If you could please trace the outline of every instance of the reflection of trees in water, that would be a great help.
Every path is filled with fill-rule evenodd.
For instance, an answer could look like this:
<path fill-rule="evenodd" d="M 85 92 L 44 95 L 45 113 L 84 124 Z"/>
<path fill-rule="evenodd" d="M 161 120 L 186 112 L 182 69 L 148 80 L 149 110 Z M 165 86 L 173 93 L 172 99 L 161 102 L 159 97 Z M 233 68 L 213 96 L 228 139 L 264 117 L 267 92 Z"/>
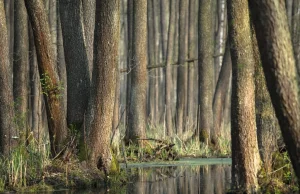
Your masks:
<path fill-rule="evenodd" d="M 230 188 L 230 178 L 231 180 L 230 165 L 206 165 L 202 166 L 189 166 L 167 167 L 138 168 L 134 168 L 127 170 L 132 175 L 130 179 L 130 183 L 127 187 L 127 193 L 134 194 L 154 194 L 158 193 L 175 194 L 214 193 L 218 194 L 223 193 Z"/>

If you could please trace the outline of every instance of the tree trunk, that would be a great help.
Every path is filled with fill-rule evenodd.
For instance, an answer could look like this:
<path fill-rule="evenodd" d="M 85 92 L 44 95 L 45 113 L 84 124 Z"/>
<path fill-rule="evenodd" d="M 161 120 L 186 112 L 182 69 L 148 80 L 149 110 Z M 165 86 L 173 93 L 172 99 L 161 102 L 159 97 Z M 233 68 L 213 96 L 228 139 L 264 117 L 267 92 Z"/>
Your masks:
<path fill-rule="evenodd" d="M 299 182 L 300 178 L 300 122 L 299 91 L 297 83 L 297 76 L 295 62 L 293 54 L 292 44 L 286 15 L 284 7 L 284 2 L 278 0 L 268 1 L 261 1 L 256 0 L 250 1 L 250 5 L 254 23 L 264 72 L 266 77 L 267 85 L 275 111 L 288 152 Z"/>
<path fill-rule="evenodd" d="M 83 15 L 84 33 L 85 41 L 85 45 L 87 56 L 89 68 L 89 74 L 92 75 L 93 61 L 93 53 L 94 39 L 95 19 L 95 8 L 96 0 L 80 0 L 82 1 Z"/>
<path fill-rule="evenodd" d="M 277 140 L 277 130 L 279 130 L 279 126 L 271 100 L 270 95 L 267 89 L 265 77 L 263 71 L 261 64 L 256 37 L 254 33 L 253 42 L 253 47 L 256 61 L 255 64 L 255 96 L 256 120 L 258 141 L 258 145 L 264 169 L 267 175 L 271 173 L 272 167 L 272 157 L 274 153 L 277 149 L 276 150 Z"/>
<path fill-rule="evenodd" d="M 254 71 L 254 66 L 255 62 L 252 44 L 249 12 L 247 0 L 238 1 L 232 0 L 227 1 L 228 9 L 229 38 L 231 47 L 232 67 L 232 84 L 231 129 L 232 153 L 232 189 L 236 189 L 250 193 L 255 192 L 258 188 L 257 174 L 260 168 L 260 158 L 258 150 L 255 116 L 255 94 Z"/>
<path fill-rule="evenodd" d="M 83 21 L 81 0 L 76 0 L 72 1 L 66 0 L 60 0 L 60 16 L 62 29 L 64 50 L 65 55 L 67 78 L 67 121 L 68 125 L 73 125 L 73 127 L 80 128 L 83 122 L 84 115 L 87 107 L 90 82 L 89 68 L 89 64 L 85 42 Z M 72 22 L 70 22 L 70 18 L 72 18 Z"/>
<path fill-rule="evenodd" d="M 15 134 L 15 130 L 13 120 L 14 116 L 13 97 L 13 84 L 11 78 L 11 72 L 9 69 L 10 64 L 9 61 L 9 44 L 7 32 L 5 13 L 3 1 L 0 1 L 0 21 L 1 25 L 0 34 L 0 48 L 1 46 L 0 53 L 0 78 L 2 86 L 0 88 L 0 153 L 6 156 L 9 154 L 12 148 L 13 142 L 12 136 L 16 135 Z"/>
<path fill-rule="evenodd" d="M 89 110 L 88 127 L 89 125 L 88 131 L 90 131 L 89 140 L 90 161 L 93 166 L 97 166 L 99 169 L 104 171 L 106 175 L 110 172 L 110 169 L 112 160 L 112 156 L 110 144 L 110 140 L 113 118 L 113 113 L 115 97 L 116 77 L 116 71 L 118 63 L 118 54 L 120 31 L 119 27 L 120 19 L 120 15 L 119 11 L 120 5 L 119 0 L 105 0 L 96 2 L 96 19 L 94 45 L 94 59 L 93 75 Z"/>
<path fill-rule="evenodd" d="M 179 10 L 179 34 L 178 61 L 179 65 L 177 68 L 177 90 L 176 111 L 176 124 L 177 134 L 181 137 L 184 130 L 186 121 L 186 104 L 187 98 L 186 100 L 187 94 L 187 69 L 188 71 L 187 65 L 184 61 L 186 60 L 187 56 L 186 32 L 186 22 L 188 7 L 188 1 L 186 0 L 178 0 L 180 1 Z"/>
<path fill-rule="evenodd" d="M 63 96 L 62 94 L 63 101 L 64 107 L 63 105 L 65 116 L 66 118 L 67 114 L 67 77 L 66 66 L 64 50 L 63 39 L 62 31 L 61 22 L 59 11 L 59 4 L 57 4 L 57 48 L 57 66 L 58 74 L 60 81 L 61 84 L 63 88 Z"/>
<path fill-rule="evenodd" d="M 300 0 L 293 0 L 293 8 L 292 23 L 291 32 L 293 45 L 294 53 L 296 64 L 297 69 L 298 71 L 298 75 L 300 75 Z"/>
<path fill-rule="evenodd" d="M 49 133 L 51 146 L 51 152 L 53 157 L 55 156 L 63 150 L 64 144 L 67 137 L 67 130 L 66 121 L 63 110 L 60 110 L 63 106 L 62 98 L 60 98 L 61 92 L 60 85 L 58 77 L 56 70 L 55 72 L 56 61 L 53 54 L 53 48 L 51 44 L 51 39 L 47 16 L 44 10 L 43 6 L 43 2 L 40 0 L 26 0 L 25 3 L 31 24 L 33 30 L 34 38 L 37 54 L 38 64 L 40 75 L 42 82 L 43 92 L 45 97 L 48 120 Z"/>
<path fill-rule="evenodd" d="M 196 1 L 194 0 L 190 0 L 189 5 L 189 10 L 188 35 L 188 59 L 195 59 L 197 55 L 197 12 Z M 187 108 L 187 123 L 189 128 L 187 129 L 193 129 L 194 128 L 195 120 L 194 108 L 197 103 L 195 103 L 194 98 L 195 88 L 194 84 L 195 78 L 195 69 L 196 61 L 194 61 L 188 63 L 188 86 L 187 91 L 188 89 Z"/>
<path fill-rule="evenodd" d="M 214 31 L 214 26 L 212 25 L 213 9 L 211 0 L 201 0 L 199 3 L 199 21 L 198 40 L 199 42 L 198 47 L 199 47 L 198 51 L 199 79 L 199 94 L 200 116 L 200 130 L 200 139 L 202 142 L 209 143 L 210 141 L 210 133 L 212 128 L 213 122 L 212 102 L 213 100 L 214 67 L 213 54 L 214 47 L 213 43 L 214 37 L 213 33 Z"/>
<path fill-rule="evenodd" d="M 128 56 L 133 59 L 132 64 L 133 69 L 131 71 L 131 94 L 129 110 L 128 121 L 128 129 L 125 139 L 128 143 L 130 140 L 137 144 L 137 138 L 142 138 L 145 136 L 146 120 L 146 110 L 147 76 L 147 0 L 133 0 L 133 28 L 132 42 L 133 44 L 131 56 Z"/>
<path fill-rule="evenodd" d="M 171 110 L 172 104 L 171 98 L 172 94 L 172 88 L 173 90 L 172 83 L 172 69 L 171 65 L 173 58 L 174 48 L 173 50 L 174 44 L 175 29 L 176 19 L 176 13 L 175 15 L 176 9 L 176 0 L 171 0 L 170 5 L 170 12 L 169 23 L 168 34 L 167 51 L 165 76 L 165 94 L 166 114 L 166 135 L 170 136 L 174 133 L 173 129 L 172 114 L 172 108 Z"/>
<path fill-rule="evenodd" d="M 148 64 L 151 65 L 156 65 L 156 59 L 155 46 L 156 42 L 155 35 L 155 17 L 153 9 L 154 9 L 153 4 L 153 0 L 147 0 L 148 2 L 147 10 L 148 16 L 148 22 L 147 20 L 148 28 L 148 56 Z M 148 121 L 153 124 L 157 123 L 156 122 L 155 117 L 155 102 L 156 98 L 155 94 L 156 90 L 155 91 L 156 77 L 156 69 L 153 69 L 149 71 L 148 76 L 149 83 L 148 84 L 148 94 L 147 111 Z"/>
<path fill-rule="evenodd" d="M 213 102 L 214 123 L 214 127 L 212 137 L 212 143 L 218 148 L 220 148 L 219 141 L 221 136 L 222 138 L 222 133 L 221 126 L 224 116 L 225 103 L 227 94 L 230 87 L 230 82 L 232 66 L 231 58 L 230 53 L 229 43 L 226 44 L 224 59 L 223 57 L 223 62 L 216 87 Z"/>
<path fill-rule="evenodd" d="M 15 117 L 16 123 L 22 139 L 22 143 L 24 143 L 26 138 L 26 129 L 28 126 L 28 119 L 29 113 L 28 115 L 29 89 L 29 45 L 28 26 L 28 22 L 26 9 L 25 4 L 23 0 L 19 1 L 14 1 L 15 5 L 14 4 L 15 9 L 14 44 L 14 50 L 13 73 L 13 85 L 15 108 Z"/>

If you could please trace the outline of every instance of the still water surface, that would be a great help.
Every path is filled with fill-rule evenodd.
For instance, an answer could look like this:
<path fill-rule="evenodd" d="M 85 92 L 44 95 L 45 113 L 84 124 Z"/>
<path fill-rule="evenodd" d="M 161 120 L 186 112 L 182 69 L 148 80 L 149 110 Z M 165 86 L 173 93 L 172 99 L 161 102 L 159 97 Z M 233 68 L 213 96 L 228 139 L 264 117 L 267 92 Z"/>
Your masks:
<path fill-rule="evenodd" d="M 94 194 L 98 193 L 103 194 L 212 194 L 221 194 L 226 192 L 230 187 L 231 176 L 230 159 L 182 159 L 178 161 L 170 163 L 149 163 L 131 164 L 127 166 L 127 171 L 130 175 L 130 181 L 124 187 L 116 188 L 100 188 L 96 190 L 87 190 L 73 191 L 69 190 L 65 191 L 56 191 L 55 194 Z M 125 168 L 125 165 L 121 166 Z"/>

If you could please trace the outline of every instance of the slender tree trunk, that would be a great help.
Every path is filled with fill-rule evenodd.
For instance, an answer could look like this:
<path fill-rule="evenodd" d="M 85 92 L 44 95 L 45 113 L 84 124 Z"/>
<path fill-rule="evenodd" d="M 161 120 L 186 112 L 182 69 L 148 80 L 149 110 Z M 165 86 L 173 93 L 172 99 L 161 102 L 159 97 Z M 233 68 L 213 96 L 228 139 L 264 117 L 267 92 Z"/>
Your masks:
<path fill-rule="evenodd" d="M 131 58 L 135 58 L 132 62 L 131 79 L 131 94 L 129 110 L 128 121 L 128 132 L 126 135 L 125 139 L 127 142 L 130 140 L 137 144 L 137 138 L 142 138 L 145 136 L 146 122 L 146 110 L 147 76 L 147 0 L 133 0 L 133 23 L 132 32 L 133 30 L 132 41 L 133 45 L 132 49 Z"/>
<path fill-rule="evenodd" d="M 51 36 L 51 41 L 53 49 L 54 57 L 57 58 L 57 31 L 57 12 L 57 6 L 58 0 L 49 0 L 49 25 Z"/>
<path fill-rule="evenodd" d="M 256 38 L 254 33 L 253 39 L 252 37 L 253 42 L 253 46 L 255 57 L 256 62 L 255 63 L 255 106 L 257 131 L 258 141 L 258 145 L 264 169 L 267 175 L 271 173 L 272 167 L 272 157 L 274 153 L 277 149 L 276 150 L 277 140 L 277 130 L 279 130 L 279 126 L 271 100 L 270 95 L 267 89 L 265 77 L 263 72 L 263 68 L 262 68 L 259 54 L 257 42 Z"/>
<path fill-rule="evenodd" d="M 227 94 L 230 87 L 230 82 L 232 66 L 231 58 L 230 53 L 229 43 L 227 43 L 226 46 L 223 62 L 219 76 L 218 82 L 217 83 L 213 101 L 214 124 L 214 132 L 212 136 L 212 142 L 217 148 L 221 148 L 219 146 L 219 138 L 222 137 L 222 133 L 221 126 L 224 116 L 225 103 Z"/>
<path fill-rule="evenodd" d="M 62 29 L 64 50 L 65 55 L 67 78 L 67 121 L 68 125 L 72 125 L 78 128 L 80 128 L 83 122 L 84 115 L 87 107 L 90 82 L 89 68 L 89 64 L 85 42 L 84 30 L 83 21 L 81 0 L 76 0 L 72 1 L 66 0 L 60 0 L 60 16 Z M 72 18 L 72 22 L 70 22 L 70 18 Z"/>
<path fill-rule="evenodd" d="M 60 85 L 57 73 L 55 70 L 56 65 L 56 61 L 53 54 L 53 48 L 51 45 L 51 39 L 47 16 L 44 10 L 43 6 L 43 2 L 39 0 L 26 0 L 25 3 L 31 24 L 33 30 L 34 38 L 37 54 L 38 64 L 40 75 L 43 80 L 42 82 L 43 90 L 46 102 L 46 107 L 48 119 L 49 132 L 51 147 L 51 152 L 53 157 L 62 151 L 64 146 L 65 141 L 67 137 L 67 130 L 66 121 L 63 110 L 60 108 L 64 106 L 62 100 L 59 96 L 61 95 Z"/>
<path fill-rule="evenodd" d="M 237 189 L 248 193 L 255 192 L 258 188 L 257 174 L 260 168 L 260 158 L 258 150 L 255 116 L 255 94 L 254 71 L 254 66 L 255 62 L 252 44 L 249 12 L 247 0 L 236 1 L 234 0 L 227 1 L 228 9 L 229 38 L 231 47 L 232 67 L 232 84 L 231 129 L 232 153 L 232 189 Z"/>
<path fill-rule="evenodd" d="M 216 38 L 215 46 L 215 50 L 214 52 L 216 56 L 214 62 L 215 60 L 215 74 L 216 82 L 218 81 L 219 75 L 220 70 L 222 65 L 222 61 L 224 56 L 226 44 L 225 45 L 226 37 L 226 28 L 227 24 L 226 9 L 226 1 L 224 0 L 218 0 L 217 5 L 217 13 L 216 34 L 215 38 Z"/>
<path fill-rule="evenodd" d="M 15 135 L 14 130 L 15 130 L 13 120 L 14 116 L 13 97 L 13 84 L 11 78 L 11 73 L 9 69 L 10 64 L 9 59 L 9 43 L 8 39 L 6 21 L 5 14 L 4 5 L 3 1 L 0 1 L 0 21 L 1 25 L 0 32 L 0 48 L 1 46 L 0 53 L 0 78 L 2 86 L 0 88 L 0 153 L 6 156 L 9 154 L 12 148 L 13 142 L 12 136 Z"/>
<path fill-rule="evenodd" d="M 170 10 L 169 25 L 168 32 L 167 53 L 166 71 L 165 82 L 165 94 L 166 114 L 166 129 L 167 135 L 171 136 L 174 132 L 173 127 L 174 126 L 172 120 L 172 110 L 171 108 L 172 104 L 171 99 L 173 86 L 172 88 L 172 69 L 171 65 L 173 57 L 173 53 L 175 30 L 176 18 L 175 16 L 176 0 L 171 0 L 170 3 Z"/>
<path fill-rule="evenodd" d="M 199 94 L 200 116 L 200 140 L 206 143 L 210 142 L 210 132 L 212 128 L 213 122 L 212 102 L 213 98 L 214 67 L 213 56 L 214 45 L 213 44 L 213 36 L 214 28 L 212 24 L 212 17 L 214 17 L 213 13 L 212 0 L 201 0 L 199 3 L 199 19 L 198 17 L 199 23 L 198 37 L 199 45 L 198 43 L 199 51 L 198 49 L 199 80 Z"/>
<path fill-rule="evenodd" d="M 110 169 L 112 160 L 112 155 L 110 145 L 110 138 L 112 126 L 116 87 L 116 71 L 118 63 L 118 54 L 120 31 L 119 27 L 120 19 L 120 12 L 119 14 L 120 4 L 119 0 L 105 0 L 96 2 L 96 19 L 94 45 L 94 61 L 92 85 L 91 92 L 89 112 L 90 117 L 88 120 L 89 129 L 90 133 L 89 138 L 90 161 L 93 166 L 97 166 L 97 168 L 104 171 L 106 175 L 110 173 Z"/>
<path fill-rule="evenodd" d="M 197 23 L 196 0 L 190 0 L 189 5 L 189 10 L 188 35 L 188 59 L 192 59 L 196 58 L 197 54 L 197 31 L 196 26 L 197 28 Z M 198 103 L 195 103 L 194 99 L 195 85 L 194 87 L 195 75 L 195 69 L 196 61 L 195 61 L 188 63 L 188 89 L 187 87 L 188 92 L 187 105 L 188 103 L 187 112 L 187 121 L 188 127 L 193 128 L 194 128 L 194 116 L 195 118 L 194 110 L 194 106 Z"/>
<path fill-rule="evenodd" d="M 85 45 L 87 56 L 89 67 L 89 74 L 92 75 L 93 61 L 93 53 L 94 39 L 95 19 L 95 8 L 96 0 L 81 0 L 82 2 L 83 14 L 84 34 L 85 41 Z"/>
<path fill-rule="evenodd" d="M 186 22 L 188 6 L 188 1 L 186 0 L 178 0 L 180 1 L 179 10 L 179 35 L 178 60 L 179 66 L 176 68 L 178 69 L 177 74 L 177 91 L 176 112 L 176 125 L 177 133 L 180 137 L 181 136 L 183 132 L 185 127 L 186 117 L 186 104 L 187 98 L 186 100 L 187 92 L 187 66 L 185 62 L 187 55 L 186 32 Z"/>
<path fill-rule="evenodd" d="M 298 71 L 298 75 L 300 75 L 300 0 L 293 0 L 293 5 L 292 22 L 291 32 L 292 38 L 293 46 L 296 65 Z"/>
<path fill-rule="evenodd" d="M 61 24 L 60 16 L 59 11 L 59 3 L 57 3 L 57 45 L 57 66 L 58 74 L 60 81 L 61 84 L 63 88 L 63 95 L 62 95 L 64 107 L 64 113 L 67 114 L 67 77 L 66 66 L 64 50 L 63 39 Z M 68 116 L 66 115 L 65 115 L 66 117 Z"/>
<path fill-rule="evenodd" d="M 155 65 L 156 63 L 155 44 L 156 44 L 155 33 L 155 17 L 153 9 L 154 9 L 153 4 L 153 0 L 147 0 L 148 2 L 147 10 L 148 16 L 148 22 L 147 20 L 148 26 L 148 54 L 148 64 L 151 65 Z M 148 76 L 149 83 L 148 84 L 148 94 L 147 113 L 148 119 L 153 125 L 156 121 L 155 120 L 155 102 L 156 98 L 155 94 L 156 90 L 155 86 L 156 80 L 156 69 L 153 69 L 149 71 Z"/>
<path fill-rule="evenodd" d="M 257 36 L 258 44 L 264 72 L 266 77 L 267 85 L 275 111 L 288 152 L 293 166 L 299 182 L 300 178 L 300 122 L 299 89 L 297 83 L 297 77 L 295 61 L 294 59 L 292 45 L 287 19 L 284 7 L 284 2 L 276 0 L 270 1 L 261 1 L 256 0 L 250 1 L 250 5 L 255 26 L 255 31 Z"/>
<path fill-rule="evenodd" d="M 131 82 L 132 72 L 133 62 L 132 55 L 133 43 L 132 39 L 133 33 L 133 0 L 127 0 L 127 66 L 128 72 L 127 70 L 126 97 L 126 136 L 128 136 L 129 130 L 128 126 L 129 120 L 129 112 L 131 101 Z"/>
<path fill-rule="evenodd" d="M 14 44 L 14 51 L 13 72 L 14 76 L 13 77 L 13 86 L 15 107 L 16 123 L 22 139 L 24 144 L 26 133 L 26 129 L 28 126 L 28 107 L 29 97 L 29 45 L 28 26 L 28 22 L 26 8 L 23 0 L 19 1 L 15 1 L 15 6 L 14 4 L 15 9 Z"/>

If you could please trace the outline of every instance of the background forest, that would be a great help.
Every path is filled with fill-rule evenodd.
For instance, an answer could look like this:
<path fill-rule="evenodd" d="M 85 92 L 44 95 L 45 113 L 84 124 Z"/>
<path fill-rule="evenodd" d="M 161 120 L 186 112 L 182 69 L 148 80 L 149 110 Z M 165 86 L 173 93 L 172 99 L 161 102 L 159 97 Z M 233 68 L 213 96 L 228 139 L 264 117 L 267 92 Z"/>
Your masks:
<path fill-rule="evenodd" d="M 0 0 L 0 7 L 0 152 L 1 156 L 0 184 L 14 186 L 25 186 L 28 172 L 38 175 L 52 161 L 58 160 L 64 163 L 72 161 L 87 161 L 93 169 L 98 168 L 106 175 L 116 172 L 118 160 L 145 161 L 149 160 L 140 155 L 150 148 L 156 150 L 155 143 L 161 143 L 165 154 L 159 158 L 167 160 L 185 156 L 204 157 L 232 157 L 232 188 L 249 191 L 256 191 L 262 183 L 258 179 L 259 173 L 267 183 L 274 177 L 282 180 L 285 172 L 275 173 L 277 169 L 284 169 L 292 174 L 286 184 L 296 184 L 296 176 L 300 178 L 300 116 L 298 83 L 300 68 L 300 0 L 227 0 L 71 0 Z M 129 152 L 136 153 L 129 156 Z"/>

